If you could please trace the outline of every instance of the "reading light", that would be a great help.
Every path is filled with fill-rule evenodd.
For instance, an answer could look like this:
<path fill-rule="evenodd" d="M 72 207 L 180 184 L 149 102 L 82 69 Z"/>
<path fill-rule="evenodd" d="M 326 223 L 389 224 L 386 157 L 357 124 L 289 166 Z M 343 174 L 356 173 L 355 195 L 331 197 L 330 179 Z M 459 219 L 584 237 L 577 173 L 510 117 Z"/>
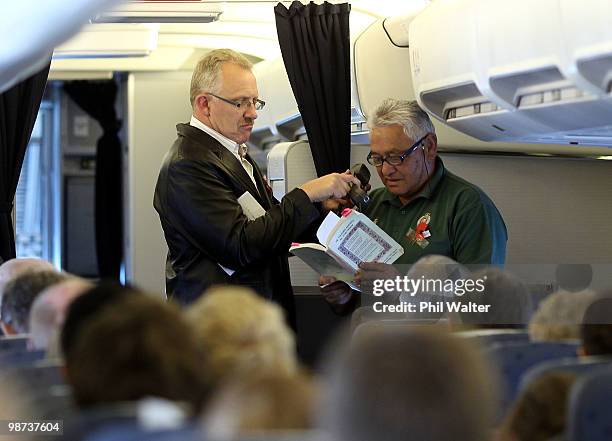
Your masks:
<path fill-rule="evenodd" d="M 501 109 L 495 104 L 490 102 L 482 102 L 468 105 L 455 107 L 450 109 L 446 110 L 446 119 L 449 120 L 463 117 L 495 112 Z"/>
<path fill-rule="evenodd" d="M 594 98 L 593 96 L 573 86 L 556 88 L 539 92 L 525 94 L 519 97 L 518 102 L 518 107 L 526 107 L 565 101 L 576 100 L 584 98 Z"/>

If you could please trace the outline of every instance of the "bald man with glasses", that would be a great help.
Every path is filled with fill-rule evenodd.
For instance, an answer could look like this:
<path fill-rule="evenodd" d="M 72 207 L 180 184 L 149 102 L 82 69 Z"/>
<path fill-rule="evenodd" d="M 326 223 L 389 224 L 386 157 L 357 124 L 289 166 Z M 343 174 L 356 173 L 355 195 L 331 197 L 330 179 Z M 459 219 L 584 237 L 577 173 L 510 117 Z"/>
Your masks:
<path fill-rule="evenodd" d="M 314 227 L 323 212 L 315 203 L 345 196 L 351 183 L 359 184 L 358 179 L 348 174 L 331 174 L 308 182 L 286 194 L 280 202 L 275 201 L 259 169 L 247 152 L 246 145 L 259 112 L 266 104 L 258 95 L 257 85 L 250 61 L 240 54 L 228 49 L 218 49 L 210 52 L 199 61 L 192 75 L 190 94 L 193 113 L 189 124 L 177 124 L 178 137 L 164 159 L 155 190 L 154 206 L 159 215 L 168 247 L 166 270 L 166 293 L 181 304 L 193 303 L 209 286 L 217 284 L 237 284 L 251 287 L 261 295 L 284 306 L 290 324 L 295 325 L 293 297 L 287 260 L 289 246 Z"/>
<path fill-rule="evenodd" d="M 404 253 L 394 264 L 412 264 L 425 255 L 440 255 L 447 256 L 462 264 L 485 264 L 503 265 L 505 261 L 507 234 L 505 223 L 491 199 L 479 188 L 448 171 L 437 154 L 437 140 L 434 127 L 428 115 L 413 101 L 386 99 L 369 117 L 371 151 L 366 160 L 375 167 L 385 187 L 371 191 L 371 201 L 365 213 L 404 248 Z M 346 284 L 329 277 L 321 277 L 320 282 L 325 298 L 333 305 L 347 304 L 356 298 Z M 363 263 L 356 280 L 366 279 L 391 278 L 399 273 L 390 265 L 374 263 Z"/>

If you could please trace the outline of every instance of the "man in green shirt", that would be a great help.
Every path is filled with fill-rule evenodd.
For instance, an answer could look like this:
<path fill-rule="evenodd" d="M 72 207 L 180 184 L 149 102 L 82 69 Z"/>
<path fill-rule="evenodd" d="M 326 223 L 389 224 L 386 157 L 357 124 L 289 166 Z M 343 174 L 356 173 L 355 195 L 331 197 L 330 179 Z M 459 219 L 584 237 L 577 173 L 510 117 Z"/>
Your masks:
<path fill-rule="evenodd" d="M 367 161 L 375 167 L 385 187 L 371 192 L 371 200 L 365 213 L 404 248 L 404 254 L 394 263 L 399 264 L 412 264 L 425 255 L 435 254 L 447 256 L 462 264 L 486 264 L 503 265 L 505 259 L 507 232 L 503 219 L 492 201 L 481 189 L 449 172 L 437 154 L 437 140 L 434 127 L 428 115 L 413 101 L 386 99 L 369 117 L 371 151 Z M 323 295 L 330 304 L 339 306 L 354 302 L 356 297 L 345 283 L 323 276 L 320 280 Z M 365 279 L 391 278 L 398 273 L 391 265 L 375 263 L 363 263 L 356 280 Z"/>

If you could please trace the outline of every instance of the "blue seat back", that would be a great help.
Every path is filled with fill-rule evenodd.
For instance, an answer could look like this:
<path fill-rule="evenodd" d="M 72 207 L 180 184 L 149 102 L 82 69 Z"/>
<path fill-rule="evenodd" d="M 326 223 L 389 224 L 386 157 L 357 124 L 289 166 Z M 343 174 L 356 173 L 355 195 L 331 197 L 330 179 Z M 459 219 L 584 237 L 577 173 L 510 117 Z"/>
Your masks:
<path fill-rule="evenodd" d="M 30 337 L 22 335 L 18 335 L 14 336 L 5 336 L 0 338 L 0 353 L 16 351 L 23 351 L 27 350 L 27 343 Z"/>
<path fill-rule="evenodd" d="M 352 339 L 359 339 L 383 329 L 394 328 L 404 328 L 408 330 L 415 327 L 432 326 L 447 326 L 447 321 L 444 319 L 434 321 L 427 319 L 384 319 L 380 320 L 372 320 L 363 322 L 355 327 L 352 333 Z"/>
<path fill-rule="evenodd" d="M 522 376 L 531 368 L 540 363 L 551 360 L 572 357 L 576 357 L 576 353 L 578 346 L 576 343 L 564 343 L 518 342 L 520 343 L 497 344 L 485 350 L 490 359 L 499 370 L 502 382 L 501 407 L 502 414 L 506 412 L 510 405 L 517 397 Z"/>
<path fill-rule="evenodd" d="M 45 351 L 28 351 L 18 350 L 16 351 L 11 351 L 3 353 L 0 353 L 0 369 L 3 369 L 28 365 L 33 363 L 37 361 L 43 360 L 45 356 Z"/>
<path fill-rule="evenodd" d="M 586 357 L 578 358 L 573 357 L 551 360 L 537 365 L 527 371 L 521 381 L 520 388 L 521 390 L 537 378 L 548 373 L 561 371 L 575 374 L 580 376 L 591 373 L 595 371 L 608 368 L 612 368 L 612 357 Z"/>
<path fill-rule="evenodd" d="M 455 333 L 459 336 L 475 341 L 480 345 L 486 347 L 490 347 L 495 344 L 520 343 L 525 343 L 529 341 L 529 336 L 527 331 L 514 329 L 477 329 L 475 330 L 463 331 Z"/>
<path fill-rule="evenodd" d="M 608 441 L 612 439 L 612 368 L 598 370 L 582 376 L 573 387 L 571 392 L 568 409 L 567 441 Z"/>
<path fill-rule="evenodd" d="M 188 426 L 174 429 L 156 430 L 148 430 L 143 428 L 135 422 L 130 424 L 126 423 L 105 427 L 86 437 L 84 441 L 184 441 L 203 441 L 205 436 L 194 426 Z"/>

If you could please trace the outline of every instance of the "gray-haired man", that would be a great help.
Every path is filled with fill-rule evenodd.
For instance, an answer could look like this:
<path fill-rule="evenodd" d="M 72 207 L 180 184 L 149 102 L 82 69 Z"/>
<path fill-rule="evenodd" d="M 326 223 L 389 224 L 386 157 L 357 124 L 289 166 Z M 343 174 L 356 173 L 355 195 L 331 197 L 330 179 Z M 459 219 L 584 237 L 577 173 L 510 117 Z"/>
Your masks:
<path fill-rule="evenodd" d="M 503 219 L 491 199 L 479 188 L 448 171 L 438 156 L 437 139 L 434 127 L 428 115 L 414 101 L 387 99 L 377 107 L 368 119 L 371 149 L 367 161 L 375 167 L 385 187 L 371 192 L 371 201 L 365 213 L 398 242 L 404 249 L 404 254 L 394 263 L 399 264 L 412 264 L 425 255 L 434 254 L 448 256 L 462 264 L 503 264 L 505 260 L 507 233 Z M 323 276 L 320 280 L 321 285 L 330 284 L 321 290 L 329 303 L 336 305 L 347 304 L 355 299 L 348 285 Z M 372 279 L 392 277 L 398 273 L 388 264 L 364 263 L 357 278 Z"/>
<path fill-rule="evenodd" d="M 178 138 L 165 157 L 155 190 L 154 205 L 159 215 L 169 249 L 166 268 L 166 286 L 169 296 L 184 304 L 191 303 L 211 285 L 228 283 L 249 286 L 265 297 L 283 305 L 288 314 L 289 322 L 294 323 L 294 307 L 287 260 L 289 245 L 320 219 L 320 212 L 313 203 L 345 196 L 351 183 L 359 184 L 358 180 L 349 174 L 333 173 L 308 182 L 286 194 L 279 203 L 274 200 L 259 169 L 246 152 L 245 142 L 249 139 L 258 112 L 266 103 L 259 98 L 257 85 L 250 61 L 240 54 L 228 49 L 213 50 L 199 61 L 193 73 L 190 94 L 193 114 L 189 124 L 178 124 Z M 255 219 L 247 218 L 238 199 L 246 197 L 263 208 L 265 214 Z"/>

